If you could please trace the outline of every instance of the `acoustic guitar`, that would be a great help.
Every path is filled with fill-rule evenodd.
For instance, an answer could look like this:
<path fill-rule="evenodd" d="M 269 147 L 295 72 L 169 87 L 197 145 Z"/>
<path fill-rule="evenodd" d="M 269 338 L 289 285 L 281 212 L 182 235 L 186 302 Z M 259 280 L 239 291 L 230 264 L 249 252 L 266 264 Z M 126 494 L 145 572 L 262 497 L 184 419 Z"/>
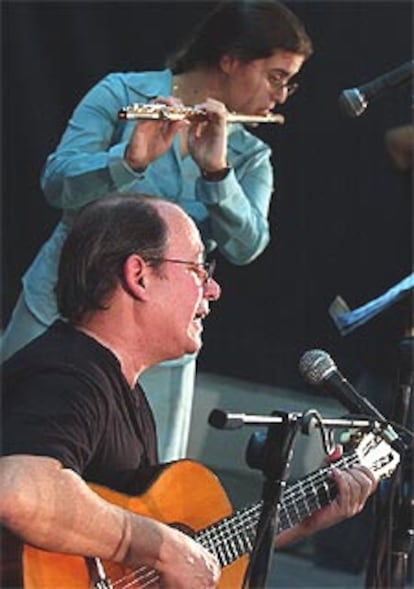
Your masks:
<path fill-rule="evenodd" d="M 148 489 L 140 496 L 130 496 L 96 485 L 89 485 L 95 492 L 108 501 L 128 510 L 180 528 L 217 556 L 223 569 L 218 589 L 236 589 L 242 587 L 249 556 L 253 548 L 262 505 L 261 500 L 234 512 L 226 493 L 214 473 L 198 462 L 190 460 L 180 460 L 164 467 Z M 23 545 L 21 561 L 24 589 L 153 589 L 159 586 L 159 578 L 156 571 L 144 566 L 132 571 L 115 563 L 45 551 L 29 545 Z M 323 506 L 333 501 L 337 492 L 331 473 L 332 466 L 328 465 L 285 487 L 278 515 L 278 531 L 288 529 Z M 399 455 L 383 440 L 373 433 L 363 435 L 354 449 L 335 462 L 335 467 L 340 469 L 359 464 L 367 466 L 378 479 L 391 476 L 399 462 Z"/>

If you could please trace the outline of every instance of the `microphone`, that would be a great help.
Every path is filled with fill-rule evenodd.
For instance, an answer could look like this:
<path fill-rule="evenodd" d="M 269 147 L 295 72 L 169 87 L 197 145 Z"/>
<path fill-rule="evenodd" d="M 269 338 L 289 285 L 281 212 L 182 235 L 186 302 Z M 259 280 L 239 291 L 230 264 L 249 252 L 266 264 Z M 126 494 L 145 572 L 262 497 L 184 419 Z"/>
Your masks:
<path fill-rule="evenodd" d="M 327 352 L 319 349 L 314 349 L 304 353 L 299 362 L 299 372 L 308 383 L 325 389 L 331 394 L 352 413 L 358 413 L 375 419 L 382 423 L 380 434 L 387 443 L 399 453 L 403 453 L 405 449 L 405 445 L 399 436 L 385 418 L 365 397 L 361 396 L 340 372 L 332 359 Z"/>
<path fill-rule="evenodd" d="M 385 91 L 391 88 L 396 87 L 410 80 L 414 74 L 414 60 L 412 60 L 356 88 L 346 89 L 342 91 L 339 97 L 339 105 L 342 112 L 349 117 L 358 117 L 364 112 L 368 105 L 369 101 L 380 95 Z"/>

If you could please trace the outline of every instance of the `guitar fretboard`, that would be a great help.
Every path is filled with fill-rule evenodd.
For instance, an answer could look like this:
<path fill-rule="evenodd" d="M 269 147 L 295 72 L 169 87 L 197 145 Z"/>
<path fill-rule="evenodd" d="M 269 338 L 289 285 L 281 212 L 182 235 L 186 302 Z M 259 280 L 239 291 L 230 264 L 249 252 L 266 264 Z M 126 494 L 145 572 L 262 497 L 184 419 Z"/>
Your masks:
<path fill-rule="evenodd" d="M 223 519 L 195 534 L 194 539 L 215 555 L 219 561 L 222 567 L 227 566 L 245 554 L 251 553 L 262 508 L 262 500 L 236 511 L 231 515 Z M 292 527 L 322 507 L 327 505 L 333 501 L 337 493 L 336 486 L 331 474 L 332 466 L 328 466 L 288 486 L 282 498 L 278 516 L 278 532 Z M 336 462 L 335 468 L 346 468 L 358 462 L 358 456 L 351 454 Z"/>

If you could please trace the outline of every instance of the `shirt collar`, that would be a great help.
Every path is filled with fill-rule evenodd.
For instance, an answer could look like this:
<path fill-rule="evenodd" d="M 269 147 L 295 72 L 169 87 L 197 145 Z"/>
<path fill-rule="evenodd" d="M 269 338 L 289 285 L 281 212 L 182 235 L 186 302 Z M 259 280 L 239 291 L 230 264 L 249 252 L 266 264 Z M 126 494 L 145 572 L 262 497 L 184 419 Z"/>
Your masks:
<path fill-rule="evenodd" d="M 147 72 L 145 74 L 140 82 L 139 89 L 139 95 L 144 97 L 149 100 L 155 97 L 165 95 L 163 96 L 170 95 L 172 86 L 172 73 L 170 69 L 166 69 L 161 71 Z M 135 92 L 138 91 L 136 87 L 131 86 L 130 89 Z"/>

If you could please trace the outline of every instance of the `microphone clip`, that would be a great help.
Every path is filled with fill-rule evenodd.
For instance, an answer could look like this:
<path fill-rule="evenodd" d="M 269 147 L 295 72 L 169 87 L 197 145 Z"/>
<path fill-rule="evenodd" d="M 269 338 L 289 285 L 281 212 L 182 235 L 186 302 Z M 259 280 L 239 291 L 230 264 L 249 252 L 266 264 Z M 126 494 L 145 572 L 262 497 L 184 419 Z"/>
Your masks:
<path fill-rule="evenodd" d="M 334 436 L 334 430 L 324 424 L 324 421 L 320 413 L 314 409 L 309 409 L 302 415 L 301 426 L 301 432 L 304 434 L 309 435 L 315 431 L 315 429 L 319 429 L 323 449 L 326 455 L 329 456 L 334 452 L 336 446 Z"/>

